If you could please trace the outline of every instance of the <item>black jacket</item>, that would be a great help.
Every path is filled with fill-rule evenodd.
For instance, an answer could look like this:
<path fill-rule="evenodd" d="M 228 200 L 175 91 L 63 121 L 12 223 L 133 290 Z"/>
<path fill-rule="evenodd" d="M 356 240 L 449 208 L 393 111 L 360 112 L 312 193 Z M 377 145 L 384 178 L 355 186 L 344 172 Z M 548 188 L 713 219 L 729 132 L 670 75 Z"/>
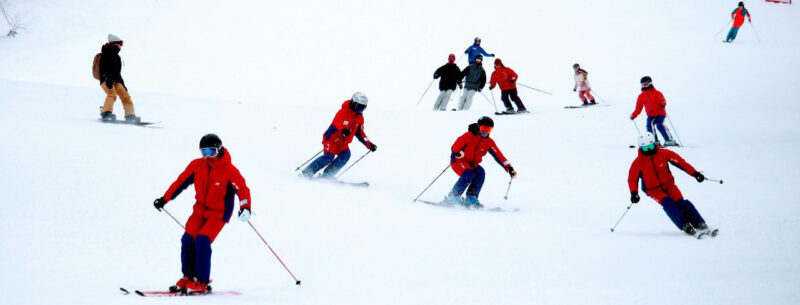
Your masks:
<path fill-rule="evenodd" d="M 486 74 L 481 64 L 476 63 L 472 63 L 464 69 L 462 73 L 461 72 L 462 77 L 466 77 L 464 88 L 467 89 L 474 90 L 483 89 L 486 83 Z"/>
<path fill-rule="evenodd" d="M 109 43 L 102 46 L 101 51 L 102 55 L 99 62 L 100 82 L 103 83 L 107 80 L 114 82 L 125 83 L 121 76 L 121 72 L 122 62 L 119 53 L 120 49 L 117 47 Z"/>
<path fill-rule="evenodd" d="M 451 90 L 455 90 L 456 86 L 462 82 L 461 71 L 456 64 L 452 63 L 447 63 L 436 70 L 434 74 L 434 79 L 441 77 L 440 81 L 439 86 L 440 91 Z"/>

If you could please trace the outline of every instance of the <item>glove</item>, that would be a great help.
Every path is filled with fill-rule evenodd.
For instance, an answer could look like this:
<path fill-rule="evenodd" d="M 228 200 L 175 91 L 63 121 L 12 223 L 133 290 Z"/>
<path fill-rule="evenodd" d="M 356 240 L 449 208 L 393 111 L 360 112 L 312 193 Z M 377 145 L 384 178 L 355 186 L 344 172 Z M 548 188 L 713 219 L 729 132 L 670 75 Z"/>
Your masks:
<path fill-rule="evenodd" d="M 248 208 L 241 208 L 238 213 L 238 217 L 242 222 L 246 222 L 249 221 L 251 214 L 250 209 Z"/>
<path fill-rule="evenodd" d="M 635 204 L 636 202 L 637 204 L 640 200 L 640 198 L 637 191 L 633 191 L 632 193 L 631 191 L 631 196 L 630 201 Z"/>
<path fill-rule="evenodd" d="M 345 137 L 349 136 L 351 132 L 350 129 L 344 129 L 341 131 L 341 135 L 344 137 Z"/>
<path fill-rule="evenodd" d="M 492 90 L 493 90 L 494 87 L 491 87 L 490 85 L 489 89 Z"/>
<path fill-rule="evenodd" d="M 702 173 L 698 172 L 697 172 L 692 176 L 699 182 L 697 183 L 701 183 L 705 180 L 705 176 Z"/>
<path fill-rule="evenodd" d="M 368 149 L 372 152 L 375 152 L 377 149 L 377 145 L 373 144 L 375 143 L 370 142 L 368 145 Z"/>
<path fill-rule="evenodd" d="M 634 120 L 635 118 L 632 114 L 630 117 L 631 120 Z"/>
<path fill-rule="evenodd" d="M 474 135 L 478 135 L 480 130 L 480 128 L 478 124 L 477 123 L 473 123 L 468 126 L 468 131 Z"/>
<path fill-rule="evenodd" d="M 154 207 L 159 211 L 165 206 L 166 202 L 166 200 L 162 197 L 155 199 L 153 203 Z"/>
<path fill-rule="evenodd" d="M 515 79 L 511 79 L 510 82 L 512 83 L 516 83 L 516 80 Z"/>
<path fill-rule="evenodd" d="M 113 89 L 113 82 L 110 78 L 106 78 L 105 83 L 106 87 L 109 89 Z"/>
<path fill-rule="evenodd" d="M 463 89 L 463 84 L 462 83 L 458 83 L 458 85 L 459 89 Z"/>
<path fill-rule="evenodd" d="M 573 91 L 576 92 L 577 90 L 577 88 L 574 88 Z"/>
<path fill-rule="evenodd" d="M 456 159 L 460 159 L 464 157 L 464 153 L 463 151 L 459 151 L 454 154 L 454 155 Z"/>
<path fill-rule="evenodd" d="M 434 74 L 433 77 L 435 79 L 439 78 L 439 75 L 438 74 Z"/>
<path fill-rule="evenodd" d="M 509 165 L 507 168 L 507 171 L 512 179 L 514 179 L 515 178 L 517 174 L 513 167 Z"/>
<path fill-rule="evenodd" d="M 495 54 L 493 53 L 488 56 L 490 57 L 495 57 Z"/>
<path fill-rule="evenodd" d="M 483 88 L 479 88 L 478 87 L 477 92 L 481 92 Z"/>

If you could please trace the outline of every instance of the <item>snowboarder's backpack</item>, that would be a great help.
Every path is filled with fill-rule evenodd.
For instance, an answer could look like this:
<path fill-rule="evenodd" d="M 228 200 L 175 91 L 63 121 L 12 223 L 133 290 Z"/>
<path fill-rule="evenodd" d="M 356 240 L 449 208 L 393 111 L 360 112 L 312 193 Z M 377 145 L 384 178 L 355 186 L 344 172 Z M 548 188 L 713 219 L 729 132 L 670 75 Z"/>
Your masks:
<path fill-rule="evenodd" d="M 92 67 L 92 73 L 94 78 L 98 80 L 100 80 L 100 67 L 99 67 L 101 56 L 102 58 L 102 53 L 97 53 L 94 57 Z"/>

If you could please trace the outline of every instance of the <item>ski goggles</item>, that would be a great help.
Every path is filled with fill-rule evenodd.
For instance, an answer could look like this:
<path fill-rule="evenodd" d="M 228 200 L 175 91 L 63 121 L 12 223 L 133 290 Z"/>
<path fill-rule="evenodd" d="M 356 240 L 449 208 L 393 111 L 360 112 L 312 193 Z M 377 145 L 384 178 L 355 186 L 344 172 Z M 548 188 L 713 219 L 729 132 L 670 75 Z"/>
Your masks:
<path fill-rule="evenodd" d="M 649 151 L 654 150 L 656 145 L 654 144 L 656 143 L 652 143 L 640 147 L 642 151 L 646 152 Z"/>
<path fill-rule="evenodd" d="M 115 41 L 117 42 L 114 42 L 112 43 L 120 46 L 123 46 L 123 41 Z"/>
<path fill-rule="evenodd" d="M 204 157 L 215 157 L 218 155 L 219 151 L 219 149 L 215 147 L 209 147 L 207 148 L 200 148 L 201 154 Z"/>
<path fill-rule="evenodd" d="M 362 113 L 367 107 L 367 105 L 364 105 L 356 103 L 355 102 L 354 109 L 357 113 Z"/>
<path fill-rule="evenodd" d="M 494 127 L 486 126 L 480 126 L 479 129 L 481 136 L 486 137 L 490 134 L 493 128 Z"/>

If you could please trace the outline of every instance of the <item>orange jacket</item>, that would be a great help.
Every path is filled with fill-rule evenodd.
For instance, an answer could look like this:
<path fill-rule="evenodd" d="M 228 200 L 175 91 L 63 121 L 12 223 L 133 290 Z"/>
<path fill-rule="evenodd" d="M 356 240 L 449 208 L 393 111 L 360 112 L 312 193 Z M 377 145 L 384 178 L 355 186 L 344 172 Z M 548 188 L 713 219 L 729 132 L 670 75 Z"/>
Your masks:
<path fill-rule="evenodd" d="M 518 75 L 511 69 L 505 66 L 501 66 L 494 71 L 491 76 L 490 81 L 490 89 L 493 89 L 498 83 L 501 90 L 505 90 L 516 89 L 516 85 L 515 83 L 518 77 Z"/>

